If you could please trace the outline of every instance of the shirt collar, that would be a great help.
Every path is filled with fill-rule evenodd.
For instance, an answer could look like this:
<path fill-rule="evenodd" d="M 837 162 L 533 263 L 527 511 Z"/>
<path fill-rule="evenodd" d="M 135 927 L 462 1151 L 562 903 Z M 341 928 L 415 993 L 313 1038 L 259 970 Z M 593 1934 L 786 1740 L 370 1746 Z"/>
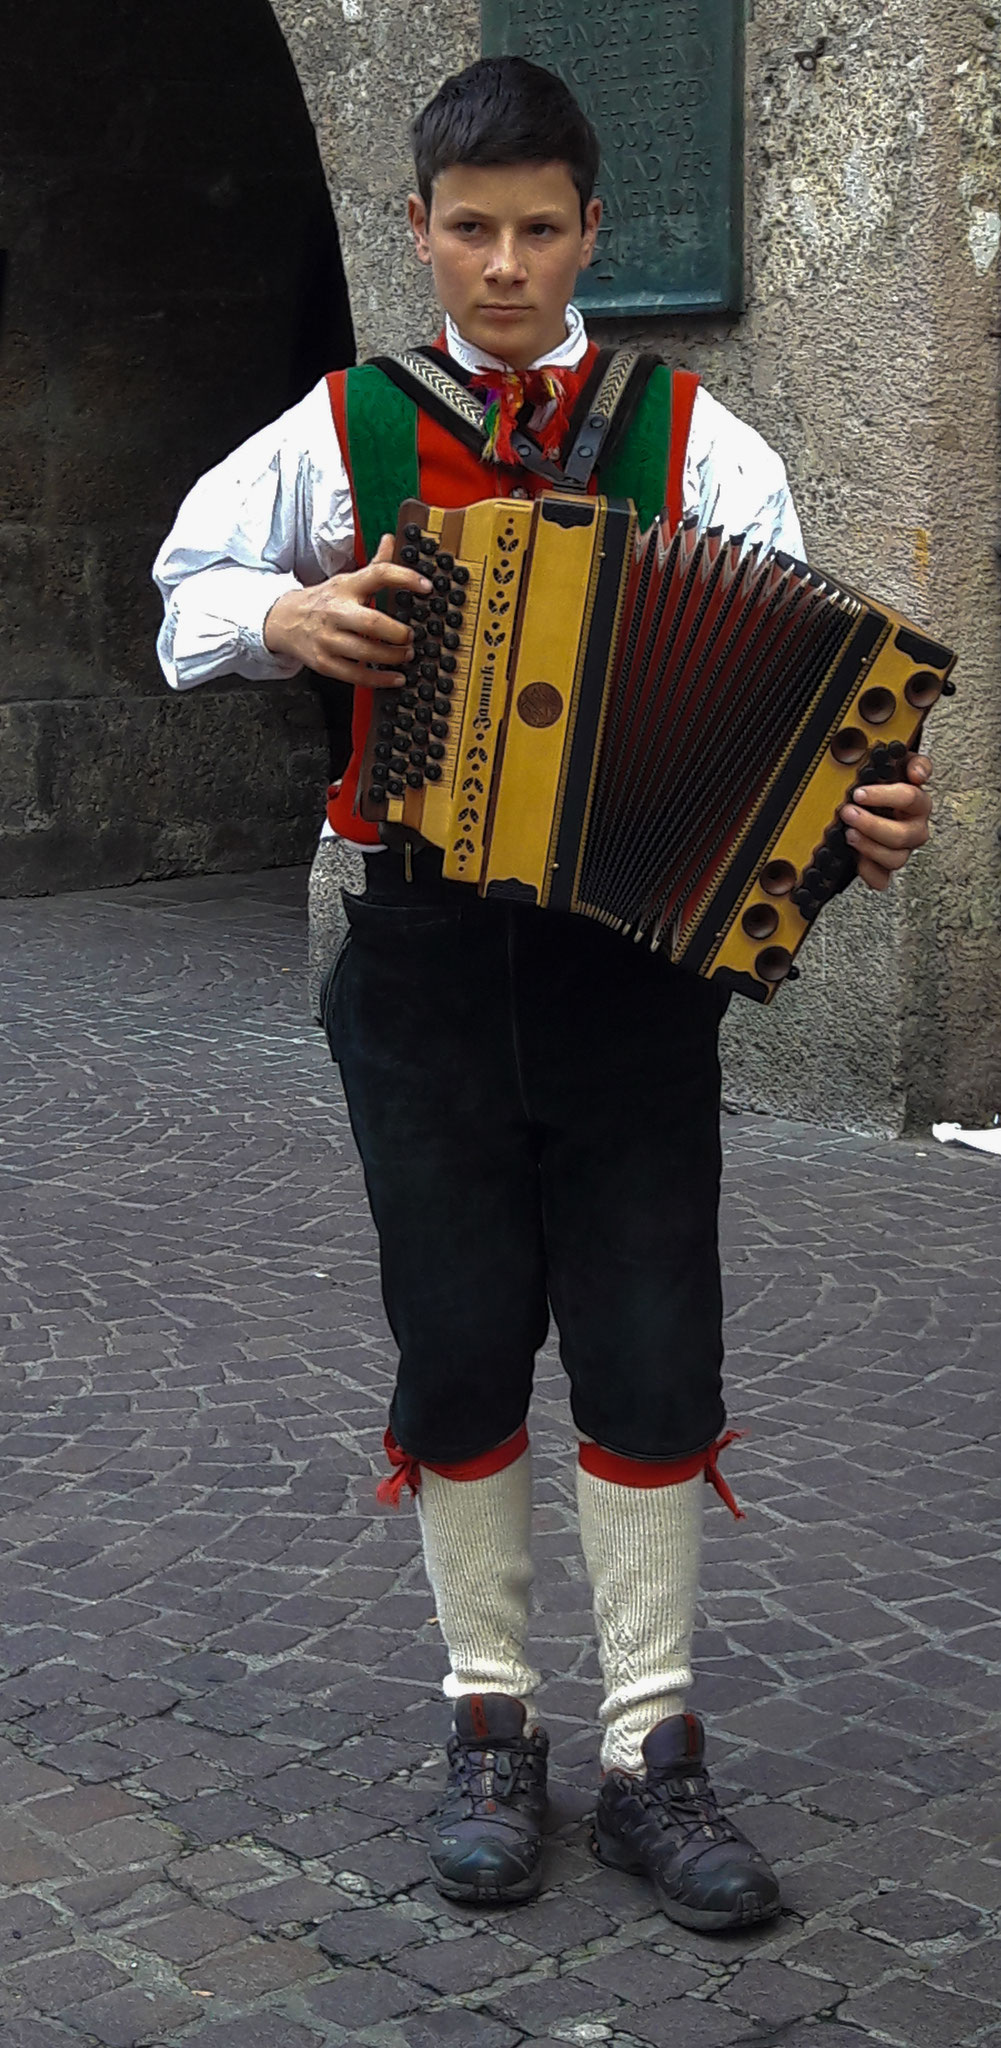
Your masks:
<path fill-rule="evenodd" d="M 581 314 L 575 305 L 571 304 L 566 307 L 566 337 L 560 345 L 537 359 L 529 368 L 548 366 L 576 369 L 586 352 L 588 344 Z M 450 316 L 446 313 L 445 326 L 446 344 L 448 352 L 461 368 L 472 374 L 485 369 L 505 370 L 508 366 L 503 360 L 465 341 Z"/>

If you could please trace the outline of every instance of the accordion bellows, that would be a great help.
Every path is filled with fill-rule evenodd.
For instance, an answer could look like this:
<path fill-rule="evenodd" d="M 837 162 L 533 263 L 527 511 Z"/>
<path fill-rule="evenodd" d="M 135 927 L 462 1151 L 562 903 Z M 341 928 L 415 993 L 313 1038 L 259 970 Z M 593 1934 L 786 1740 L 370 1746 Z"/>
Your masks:
<path fill-rule="evenodd" d="M 664 519 L 640 538 L 630 503 L 551 493 L 530 501 L 495 499 L 455 512 L 408 501 L 401 509 L 395 557 L 433 578 L 432 597 L 397 596 L 398 613 L 414 625 L 415 658 L 404 688 L 380 693 L 362 767 L 362 814 L 417 834 L 443 851 L 443 873 L 483 894 L 584 914 L 665 952 L 671 960 L 764 1001 L 775 994 L 819 911 L 856 871 L 837 812 L 854 785 L 902 777 L 926 712 L 948 685 L 954 655 L 908 621 L 783 554 L 766 553 L 689 521 L 670 533 Z"/>

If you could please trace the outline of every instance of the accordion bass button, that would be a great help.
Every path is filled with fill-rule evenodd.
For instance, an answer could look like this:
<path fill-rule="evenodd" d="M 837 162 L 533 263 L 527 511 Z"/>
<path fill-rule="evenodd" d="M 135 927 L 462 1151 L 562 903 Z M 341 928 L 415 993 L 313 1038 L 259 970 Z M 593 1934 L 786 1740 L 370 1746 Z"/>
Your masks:
<path fill-rule="evenodd" d="M 777 859 L 768 863 L 758 877 L 759 885 L 766 895 L 779 897 L 788 895 L 794 887 L 798 878 L 796 868 L 787 860 Z"/>
<path fill-rule="evenodd" d="M 766 948 L 755 957 L 755 971 L 762 980 L 775 985 L 788 977 L 792 964 L 792 957 L 787 948 L 778 945 Z"/>
<path fill-rule="evenodd" d="M 771 936 L 777 928 L 780 914 L 773 904 L 756 904 L 750 906 L 744 911 L 741 921 L 743 931 L 751 939 L 759 942 Z"/>

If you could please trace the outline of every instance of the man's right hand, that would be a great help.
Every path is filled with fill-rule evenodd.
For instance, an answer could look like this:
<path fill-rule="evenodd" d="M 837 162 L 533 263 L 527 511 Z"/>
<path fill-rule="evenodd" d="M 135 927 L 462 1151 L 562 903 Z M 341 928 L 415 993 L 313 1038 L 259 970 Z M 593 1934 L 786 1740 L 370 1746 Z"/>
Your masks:
<path fill-rule="evenodd" d="M 431 583 L 416 571 L 392 563 L 394 536 L 385 534 L 369 564 L 360 570 L 333 576 L 320 585 L 289 591 L 278 599 L 265 618 L 263 637 L 269 652 L 298 661 L 315 672 L 350 684 L 376 688 L 399 686 L 404 680 L 400 667 L 414 656 L 410 626 L 375 609 L 374 600 L 381 590 L 406 590 L 425 595 L 431 592 Z"/>

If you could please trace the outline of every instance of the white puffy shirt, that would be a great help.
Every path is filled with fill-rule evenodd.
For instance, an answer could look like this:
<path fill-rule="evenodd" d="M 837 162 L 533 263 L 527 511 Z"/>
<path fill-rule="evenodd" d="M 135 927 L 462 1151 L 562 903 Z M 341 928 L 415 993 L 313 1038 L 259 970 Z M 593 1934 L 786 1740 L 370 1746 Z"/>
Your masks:
<path fill-rule="evenodd" d="M 156 649 L 168 684 L 181 690 L 232 672 L 258 682 L 295 676 L 302 664 L 277 658 L 263 644 L 266 614 L 286 590 L 319 583 L 354 566 L 354 529 L 348 473 L 334 424 L 326 382 L 322 379 L 303 399 L 244 443 L 194 484 L 156 558 L 153 573 L 166 607 Z M 782 461 L 754 430 L 739 420 L 700 386 L 695 399 L 683 483 L 684 514 L 698 516 L 700 531 L 713 524 L 802 558 L 804 544 Z M 539 361 L 575 368 L 588 344 L 578 308 L 570 306 L 565 343 Z M 503 367 L 499 360 L 469 346 L 447 319 L 446 336 L 450 354 L 466 370 Z"/>

